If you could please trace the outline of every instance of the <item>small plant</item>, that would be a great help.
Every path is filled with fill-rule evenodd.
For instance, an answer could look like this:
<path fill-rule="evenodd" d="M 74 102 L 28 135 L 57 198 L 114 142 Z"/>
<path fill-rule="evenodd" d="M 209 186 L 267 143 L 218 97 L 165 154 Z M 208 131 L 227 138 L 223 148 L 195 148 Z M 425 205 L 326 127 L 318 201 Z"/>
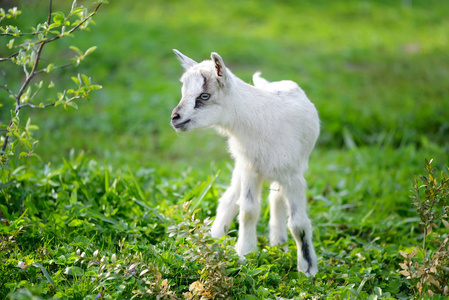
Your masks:
<path fill-rule="evenodd" d="M 170 236 L 176 236 L 177 241 L 183 250 L 183 256 L 191 262 L 197 264 L 200 268 L 199 272 L 200 278 L 190 284 L 189 291 L 182 295 L 187 299 L 224 299 L 229 298 L 229 292 L 233 285 L 233 278 L 227 276 L 227 272 L 226 268 L 236 255 L 232 247 L 228 245 L 226 239 L 221 245 L 211 238 L 209 233 L 211 221 L 207 218 L 202 224 L 200 220 L 195 218 L 195 215 L 200 209 L 193 211 L 189 208 L 191 203 L 190 201 L 183 205 L 185 215 L 183 221 L 177 225 L 169 228 Z"/>
<path fill-rule="evenodd" d="M 422 296 L 426 293 L 431 297 L 435 294 L 449 296 L 449 238 L 448 234 L 449 224 L 448 211 L 449 213 L 449 179 L 446 173 L 442 172 L 440 181 L 435 175 L 435 169 L 432 168 L 432 160 L 429 161 L 425 160 L 427 176 L 420 176 L 419 179 L 415 178 L 414 189 L 414 195 L 411 196 L 413 203 L 416 207 L 422 221 L 423 243 L 421 247 L 414 247 L 410 253 L 404 252 L 400 252 L 405 259 L 400 265 L 402 269 L 401 273 L 409 279 L 411 279 L 416 289 L 416 294 Z"/>
<path fill-rule="evenodd" d="M 64 108 L 72 107 L 78 108 L 74 100 L 82 98 L 88 98 L 91 91 L 102 88 L 101 86 L 92 84 L 91 79 L 83 74 L 71 77 L 77 87 L 56 93 L 58 97 L 39 101 L 37 95 L 43 90 L 52 88 L 56 85 L 53 81 L 37 80 L 41 75 L 50 73 L 71 66 L 78 66 L 83 59 L 95 50 L 95 46 L 83 51 L 74 46 L 69 47 L 77 54 L 71 62 L 57 66 L 48 58 L 43 57 L 44 48 L 49 44 L 72 35 L 78 30 L 84 30 L 88 28 L 92 18 L 105 0 L 99 0 L 93 10 L 89 12 L 87 8 L 77 6 L 77 0 L 73 1 L 70 12 L 66 15 L 62 12 L 52 12 L 52 1 L 50 0 L 47 20 L 43 23 L 39 23 L 28 32 L 24 31 L 13 25 L 0 26 L 0 36 L 9 38 L 6 45 L 13 52 L 6 57 L 0 58 L 0 62 L 8 62 L 23 70 L 24 75 L 23 82 L 6 84 L 6 77 L 2 76 L 0 83 L 0 88 L 6 91 L 12 101 L 10 120 L 8 124 L 0 123 L 1 136 L 0 143 L 0 166 L 7 162 L 9 158 L 15 155 L 20 144 L 21 151 L 19 158 L 27 157 L 35 155 L 34 150 L 37 142 L 33 137 L 32 130 L 38 130 L 37 126 L 31 124 L 29 118 L 25 126 L 21 125 L 19 113 L 23 108 L 43 109 L 52 106 L 64 105 Z M 0 21 L 14 19 L 19 16 L 22 12 L 15 6 L 7 11 L 0 7 Z"/>

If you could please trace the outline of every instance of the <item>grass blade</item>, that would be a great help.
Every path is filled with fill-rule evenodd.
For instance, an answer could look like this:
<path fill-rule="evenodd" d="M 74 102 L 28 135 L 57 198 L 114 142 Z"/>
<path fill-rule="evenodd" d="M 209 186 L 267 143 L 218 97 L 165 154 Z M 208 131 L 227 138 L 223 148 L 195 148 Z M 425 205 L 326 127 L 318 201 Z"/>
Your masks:
<path fill-rule="evenodd" d="M 33 263 L 32 266 L 36 267 L 40 269 L 41 269 L 42 272 L 49 283 L 54 286 L 55 285 L 51 277 L 44 267 L 41 264 L 37 263 Z"/>

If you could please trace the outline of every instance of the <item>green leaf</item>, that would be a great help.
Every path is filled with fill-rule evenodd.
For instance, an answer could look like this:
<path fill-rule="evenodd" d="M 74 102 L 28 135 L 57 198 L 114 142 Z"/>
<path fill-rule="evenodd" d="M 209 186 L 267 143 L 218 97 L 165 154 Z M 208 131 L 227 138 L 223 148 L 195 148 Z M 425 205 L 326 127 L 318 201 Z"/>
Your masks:
<path fill-rule="evenodd" d="M 100 85 L 92 85 L 90 86 L 89 87 L 90 90 L 96 90 L 104 88 Z"/>
<path fill-rule="evenodd" d="M 253 270 L 248 272 L 248 275 L 253 276 L 254 276 L 262 272 L 264 270 L 257 268 L 259 269 L 255 269 Z"/>
<path fill-rule="evenodd" d="M 14 47 L 14 43 L 15 39 L 11 39 L 8 43 L 7 46 L 10 50 L 11 49 Z"/>
<path fill-rule="evenodd" d="M 141 200 L 145 201 L 146 197 L 141 188 L 140 185 L 134 175 L 134 174 L 129 167 L 128 165 L 127 167 L 128 171 L 131 178 L 137 190 L 138 196 L 139 196 Z"/>
<path fill-rule="evenodd" d="M 64 103 L 65 103 L 65 101 L 61 99 L 61 100 L 56 101 L 54 107 L 55 105 L 55 107 Z"/>
<path fill-rule="evenodd" d="M 82 74 L 81 76 L 83 81 L 86 86 L 89 86 L 90 84 L 90 80 L 86 75 Z"/>
<path fill-rule="evenodd" d="M 71 77 L 72 81 L 74 81 L 79 87 L 81 84 L 80 80 L 76 77 Z"/>
<path fill-rule="evenodd" d="M 60 27 L 62 25 L 59 23 L 53 23 L 48 26 L 48 30 L 52 30 L 52 29 Z"/>
<path fill-rule="evenodd" d="M 64 22 L 65 18 L 65 16 L 63 12 L 58 11 L 58 12 L 53 13 L 54 17 L 53 16 L 53 21 L 58 24 L 62 24 Z"/>
<path fill-rule="evenodd" d="M 78 276 L 83 275 L 84 271 L 84 270 L 80 268 L 75 266 L 71 266 L 66 268 L 63 273 L 69 276 L 74 276 L 74 277 Z"/>
<path fill-rule="evenodd" d="M 1 183 L 0 184 L 0 190 L 1 190 L 7 187 L 15 184 L 17 182 L 13 181 L 9 181 L 11 182 Z"/>
<path fill-rule="evenodd" d="M 84 56 L 86 56 L 90 54 L 96 50 L 97 48 L 97 46 L 92 46 L 94 47 L 90 47 L 89 50 L 88 48 L 84 54 Z"/>
<path fill-rule="evenodd" d="M 54 283 L 51 277 L 44 267 L 41 264 L 37 263 L 33 263 L 32 266 L 36 267 L 40 269 L 41 269 L 42 272 L 49 283 L 54 286 Z"/>
<path fill-rule="evenodd" d="M 375 288 L 374 286 L 374 291 L 376 295 L 376 296 L 381 297 L 382 295 L 382 290 L 381 288 L 376 286 Z"/>
<path fill-rule="evenodd" d="M 78 199 L 77 192 L 77 188 L 76 188 L 72 191 L 70 199 L 70 204 L 72 205 L 76 203 Z"/>
<path fill-rule="evenodd" d="M 55 65 L 51 63 L 47 66 L 46 71 L 48 73 L 49 73 L 53 70 L 54 66 Z"/>
<path fill-rule="evenodd" d="M 115 225 L 119 225 L 121 223 L 116 220 L 110 217 L 105 216 L 105 215 L 98 212 L 92 209 L 87 209 L 87 212 L 89 216 L 97 219 L 100 219 L 108 223 Z"/>
<path fill-rule="evenodd" d="M 32 150 L 32 146 L 31 142 L 27 139 L 20 136 L 21 135 L 16 134 L 16 136 L 20 141 L 23 145 L 24 145 L 30 150 Z"/>
<path fill-rule="evenodd" d="M 65 96 L 66 91 L 65 93 L 65 90 L 63 93 L 59 92 L 58 94 L 57 92 L 58 100 L 63 100 Z"/>
<path fill-rule="evenodd" d="M 73 11 L 77 6 L 77 1 L 75 0 L 72 2 L 71 11 L 72 13 Z"/>
<path fill-rule="evenodd" d="M 72 46 L 69 47 L 70 49 L 74 51 L 81 56 L 83 55 L 83 52 L 77 47 L 72 45 Z"/>
<path fill-rule="evenodd" d="M 444 226 L 448 229 L 449 229 L 449 222 L 444 219 L 442 219 L 442 222 Z"/>
<path fill-rule="evenodd" d="M 105 185 L 105 192 L 108 193 L 109 191 L 109 174 L 106 162 L 105 160 L 104 165 L 104 169 Z"/>
<path fill-rule="evenodd" d="M 27 130 L 39 130 L 39 127 L 37 125 L 33 124 L 29 124 L 28 126 L 27 124 Z"/>
<path fill-rule="evenodd" d="M 78 109 L 78 107 L 76 103 L 72 101 L 69 101 L 68 103 L 67 101 L 67 105 L 76 109 Z"/>
<path fill-rule="evenodd" d="M 81 226 L 84 222 L 84 221 L 79 219 L 75 219 L 71 221 L 68 225 L 70 227 L 77 227 Z"/>

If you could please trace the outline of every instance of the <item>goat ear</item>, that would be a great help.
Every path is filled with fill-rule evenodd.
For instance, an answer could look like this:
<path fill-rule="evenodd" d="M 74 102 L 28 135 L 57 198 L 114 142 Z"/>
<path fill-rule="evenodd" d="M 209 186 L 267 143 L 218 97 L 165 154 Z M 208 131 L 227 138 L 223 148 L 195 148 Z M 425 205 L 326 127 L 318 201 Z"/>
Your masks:
<path fill-rule="evenodd" d="M 226 77 L 226 68 L 224 63 L 223 60 L 218 53 L 214 52 L 211 53 L 211 58 L 215 65 L 215 67 L 216 75 L 220 78 L 225 79 Z"/>
<path fill-rule="evenodd" d="M 177 50 L 175 49 L 173 49 L 173 52 L 177 55 L 178 59 L 181 63 L 181 64 L 185 70 L 186 70 L 191 67 L 197 64 L 197 62 L 196 62 L 190 58 L 186 56 Z"/>

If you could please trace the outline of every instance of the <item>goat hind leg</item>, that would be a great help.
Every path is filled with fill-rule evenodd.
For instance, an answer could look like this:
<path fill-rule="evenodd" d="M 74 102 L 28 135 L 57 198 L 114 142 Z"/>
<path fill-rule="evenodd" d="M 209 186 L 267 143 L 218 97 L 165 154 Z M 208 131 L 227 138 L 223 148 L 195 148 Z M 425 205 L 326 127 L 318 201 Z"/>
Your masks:
<path fill-rule="evenodd" d="M 312 228 L 310 220 L 307 215 L 306 208 L 306 198 L 305 194 L 306 182 L 303 176 L 297 176 L 296 179 L 287 184 L 283 185 L 289 209 L 289 215 L 288 226 L 297 244 L 297 252 L 298 270 L 308 276 L 314 276 L 318 271 L 316 254 L 312 242 Z"/>

